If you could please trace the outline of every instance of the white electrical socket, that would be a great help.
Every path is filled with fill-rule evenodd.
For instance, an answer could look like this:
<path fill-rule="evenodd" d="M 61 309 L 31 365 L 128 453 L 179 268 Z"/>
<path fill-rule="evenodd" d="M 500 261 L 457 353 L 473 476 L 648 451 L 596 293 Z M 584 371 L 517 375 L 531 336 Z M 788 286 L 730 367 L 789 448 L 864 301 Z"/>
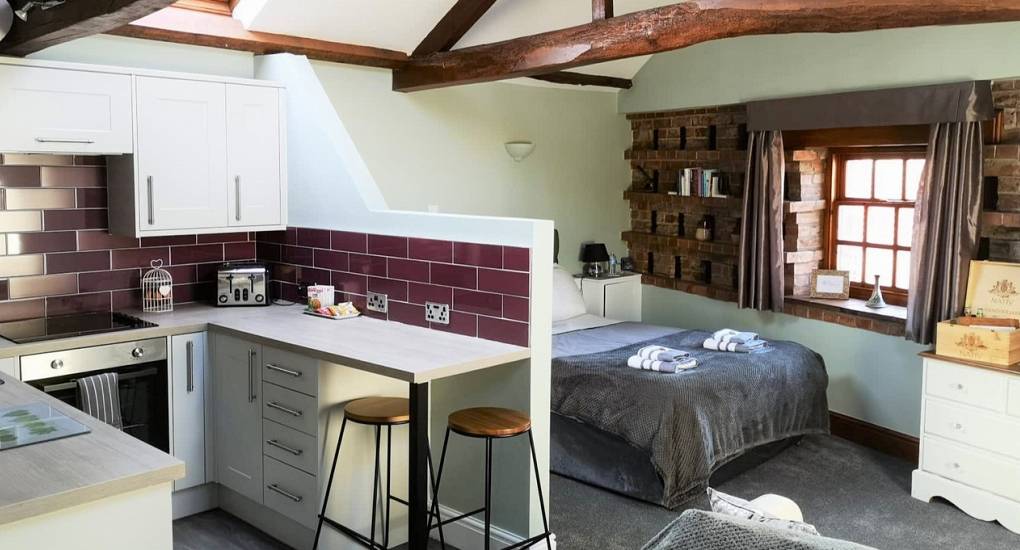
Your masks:
<path fill-rule="evenodd" d="M 450 321 L 450 308 L 448 304 L 443 304 L 428 302 L 425 303 L 425 318 L 427 322 L 448 325 Z"/>
<path fill-rule="evenodd" d="M 367 310 L 383 313 L 388 313 L 388 298 L 386 294 L 371 292 L 367 292 Z"/>

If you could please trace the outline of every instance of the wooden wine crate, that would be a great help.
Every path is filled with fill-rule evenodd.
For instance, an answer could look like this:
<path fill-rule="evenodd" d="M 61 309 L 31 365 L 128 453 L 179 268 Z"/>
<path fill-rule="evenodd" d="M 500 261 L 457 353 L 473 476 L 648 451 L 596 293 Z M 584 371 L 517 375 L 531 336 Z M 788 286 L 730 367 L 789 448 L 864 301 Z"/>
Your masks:
<path fill-rule="evenodd" d="M 1004 331 L 960 325 L 954 320 L 939 322 L 936 332 L 936 354 L 944 356 L 1003 365 L 1010 365 L 1020 362 L 1020 330 Z M 1020 319 L 1020 264 L 988 261 L 971 261 L 967 292 L 965 303 L 971 314 L 979 314 L 987 317 Z"/>

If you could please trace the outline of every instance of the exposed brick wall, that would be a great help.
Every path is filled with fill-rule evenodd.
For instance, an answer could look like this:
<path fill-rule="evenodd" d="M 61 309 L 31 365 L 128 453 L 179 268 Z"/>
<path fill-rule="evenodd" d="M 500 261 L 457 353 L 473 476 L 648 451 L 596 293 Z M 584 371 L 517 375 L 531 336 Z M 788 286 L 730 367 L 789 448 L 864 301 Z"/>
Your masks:
<path fill-rule="evenodd" d="M 297 284 L 333 284 L 337 301 L 352 301 L 365 315 L 445 331 L 524 346 L 529 343 L 530 250 L 525 248 L 304 228 L 289 228 L 285 231 L 257 233 L 257 255 L 260 260 L 269 262 L 273 270 L 272 294 L 288 300 L 304 302 Z M 444 303 L 452 307 L 449 326 L 425 321 L 425 302 Z M 366 310 L 366 294 L 370 290 L 388 295 L 388 315 Z"/>
<path fill-rule="evenodd" d="M 994 186 L 995 190 L 990 198 L 986 192 L 986 209 L 1010 213 L 1020 212 L 1020 117 L 1020 79 L 993 82 L 993 96 L 996 108 L 1003 111 L 1003 137 L 999 143 L 986 145 L 985 151 L 984 172 L 986 186 Z M 988 244 L 987 248 L 989 259 L 1020 262 L 1020 216 L 985 213 L 981 231 Z"/>
<path fill-rule="evenodd" d="M 784 251 L 787 256 L 785 271 L 785 290 L 788 295 L 808 295 L 810 291 L 810 273 L 819 267 L 823 259 L 827 189 L 831 184 L 828 166 L 829 151 L 825 148 L 810 148 L 799 150 L 786 150 L 785 155 L 786 177 L 784 215 Z"/>
<path fill-rule="evenodd" d="M 140 307 L 140 278 L 153 259 L 161 259 L 174 279 L 174 302 L 212 301 L 216 268 L 224 261 L 255 259 L 255 242 L 247 232 L 224 234 L 141 238 L 110 236 L 107 231 L 107 195 L 104 158 L 48 155 L 8 155 L 0 165 L 0 192 L 4 195 L 0 213 L 0 322 L 45 316 L 97 311 L 121 310 Z"/>

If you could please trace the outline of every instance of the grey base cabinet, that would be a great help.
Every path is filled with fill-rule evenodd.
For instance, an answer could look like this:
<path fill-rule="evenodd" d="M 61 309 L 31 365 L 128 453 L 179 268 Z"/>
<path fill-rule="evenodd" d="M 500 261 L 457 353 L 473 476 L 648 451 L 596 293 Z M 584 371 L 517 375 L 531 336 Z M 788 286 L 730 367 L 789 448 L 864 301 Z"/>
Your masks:
<path fill-rule="evenodd" d="M 234 337 L 221 334 L 211 334 L 211 353 L 213 369 L 214 400 L 211 408 L 213 416 L 216 481 L 257 503 L 263 503 L 263 488 L 261 346 Z"/>

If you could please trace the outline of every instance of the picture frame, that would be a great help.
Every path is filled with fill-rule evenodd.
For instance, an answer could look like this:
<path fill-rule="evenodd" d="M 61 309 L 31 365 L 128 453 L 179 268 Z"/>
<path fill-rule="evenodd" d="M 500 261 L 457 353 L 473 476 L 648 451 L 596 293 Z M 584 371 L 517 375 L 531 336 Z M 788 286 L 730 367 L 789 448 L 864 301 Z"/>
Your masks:
<path fill-rule="evenodd" d="M 844 300 L 849 299 L 849 271 L 843 270 L 822 270 L 816 269 L 811 272 L 810 279 L 810 297 L 815 298 Z"/>

